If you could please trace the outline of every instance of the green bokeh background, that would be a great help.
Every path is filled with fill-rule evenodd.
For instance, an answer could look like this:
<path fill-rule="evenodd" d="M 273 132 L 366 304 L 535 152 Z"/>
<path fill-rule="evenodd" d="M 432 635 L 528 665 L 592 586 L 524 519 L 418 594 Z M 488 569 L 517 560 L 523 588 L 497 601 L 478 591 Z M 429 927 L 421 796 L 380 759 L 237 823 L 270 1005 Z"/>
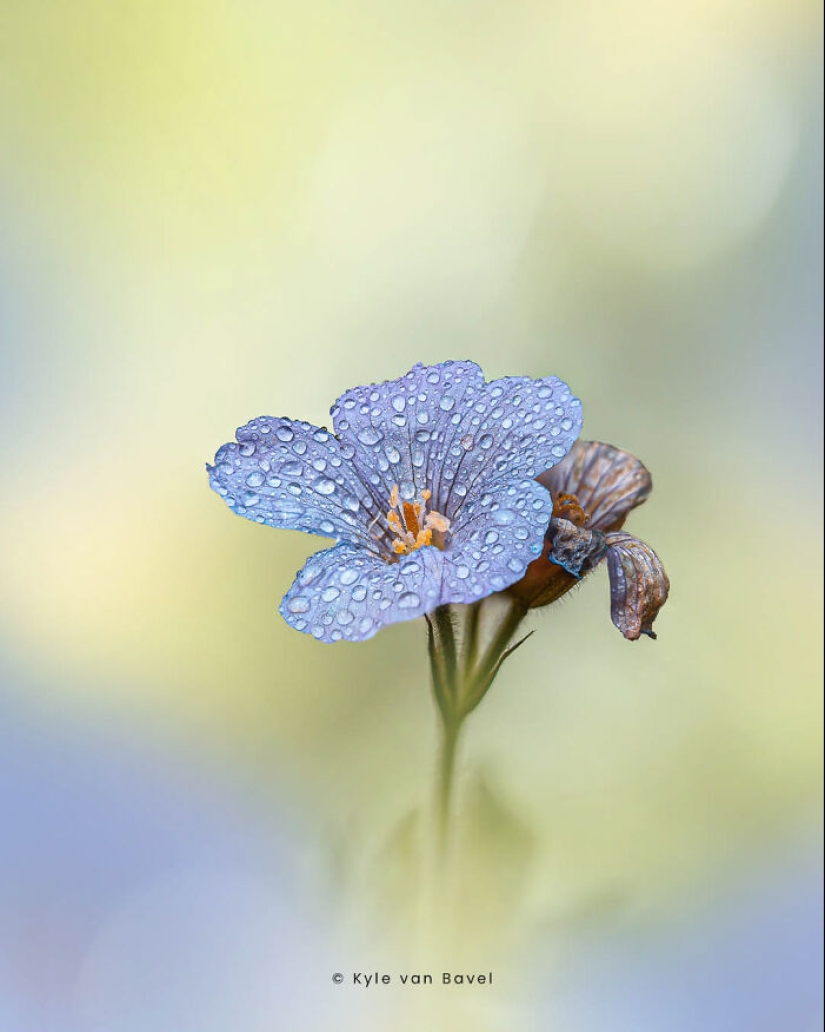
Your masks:
<path fill-rule="evenodd" d="M 819 842 L 821 718 L 821 10 L 808 0 L 419 2 L 85 2 L 0 5 L 0 200 L 4 489 L 0 522 L 2 645 L 9 703 L 46 742 L 66 734 L 105 741 L 110 726 L 237 798 L 289 800 L 283 836 L 308 828 L 307 861 L 334 890 L 337 929 L 356 912 L 374 966 L 390 963 L 380 919 L 386 840 L 402 816 L 429 803 L 436 739 L 422 622 L 391 626 L 370 644 L 325 646 L 289 630 L 276 613 L 279 600 L 317 540 L 236 520 L 209 490 L 203 465 L 240 424 L 263 413 L 329 423 L 328 406 L 347 387 L 402 375 L 414 362 L 472 357 L 488 375 L 561 375 L 584 401 L 584 438 L 607 440 L 638 455 L 654 474 L 654 494 L 627 524 L 663 557 L 673 588 L 654 642 L 626 643 L 610 623 L 606 570 L 534 620 L 537 633 L 512 660 L 469 726 L 459 786 L 480 838 L 467 882 L 482 900 L 514 888 L 502 909 L 473 908 L 465 930 L 475 953 L 523 964 L 539 931 L 616 906 L 677 929 L 685 914 L 800 841 Z M 441 1018 L 447 1028 L 556 1028 L 513 983 L 483 1012 Z M 351 1018 L 356 1029 L 400 1027 L 404 1001 L 388 996 L 388 1013 Z M 340 960 L 344 971 L 367 963 L 364 950 Z M 242 1015 L 232 1032 L 268 1027 Z"/>

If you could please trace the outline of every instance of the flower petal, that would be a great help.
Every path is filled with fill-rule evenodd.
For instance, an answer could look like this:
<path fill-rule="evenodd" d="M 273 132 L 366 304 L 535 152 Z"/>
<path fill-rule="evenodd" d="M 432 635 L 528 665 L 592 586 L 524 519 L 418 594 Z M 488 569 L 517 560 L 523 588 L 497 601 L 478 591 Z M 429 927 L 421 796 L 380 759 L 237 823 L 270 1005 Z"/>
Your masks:
<path fill-rule="evenodd" d="M 453 547 L 443 551 L 434 546 L 422 547 L 389 563 L 363 548 L 345 542 L 310 557 L 282 602 L 280 612 L 291 626 L 326 642 L 367 640 L 385 625 L 418 617 L 444 604 L 471 603 L 503 589 L 520 578 L 531 561 L 539 554 L 552 505 L 549 494 L 532 479 L 513 484 L 512 509 L 493 498 L 486 506 L 476 505 L 476 517 L 466 522 Z"/>
<path fill-rule="evenodd" d="M 614 624 L 628 640 L 636 640 L 643 634 L 656 638 L 651 625 L 667 599 L 670 585 L 663 566 L 655 552 L 645 543 L 622 531 L 605 533 L 611 592 L 611 615 Z"/>
<path fill-rule="evenodd" d="M 394 483 L 399 485 L 401 498 L 411 499 L 423 489 L 432 490 L 431 507 L 453 520 L 467 498 L 503 487 L 513 478 L 533 477 L 565 456 L 581 430 L 581 405 L 562 381 L 554 377 L 537 380 L 513 376 L 485 384 L 480 368 L 472 362 L 449 362 L 434 366 L 417 365 L 400 379 L 353 389 L 340 397 L 332 409 L 333 423 L 342 441 L 354 448 L 353 461 L 365 482 L 388 495 Z"/>
<path fill-rule="evenodd" d="M 426 547 L 401 558 L 398 563 L 387 563 L 362 548 L 343 543 L 317 553 L 309 558 L 281 603 L 280 612 L 289 625 L 326 642 L 367 640 L 388 624 L 414 618 L 432 610 L 439 604 L 442 584 L 443 554 L 435 547 Z"/>
<path fill-rule="evenodd" d="M 328 431 L 303 422 L 265 416 L 252 421 L 237 431 L 237 441 L 223 445 L 216 454 L 214 466 L 207 466 L 211 486 L 238 515 L 263 524 L 336 538 L 374 548 L 375 542 L 368 529 L 377 512 L 374 501 L 359 478 L 336 438 Z"/>
<path fill-rule="evenodd" d="M 649 472 L 641 462 L 630 454 L 605 443 L 579 441 L 574 444 L 568 456 L 561 462 L 540 475 L 538 479 L 556 498 L 559 493 L 575 495 L 589 516 L 588 528 L 601 530 L 617 530 L 621 528 L 629 512 L 646 500 L 652 490 L 652 480 Z"/>
<path fill-rule="evenodd" d="M 533 478 L 513 482 L 501 491 L 483 493 L 467 500 L 458 515 L 452 529 L 452 545 L 443 553 L 448 563 L 442 595 L 442 602 L 472 602 L 507 587 L 522 577 L 528 567 L 542 552 L 545 532 L 552 513 L 552 498 Z"/>

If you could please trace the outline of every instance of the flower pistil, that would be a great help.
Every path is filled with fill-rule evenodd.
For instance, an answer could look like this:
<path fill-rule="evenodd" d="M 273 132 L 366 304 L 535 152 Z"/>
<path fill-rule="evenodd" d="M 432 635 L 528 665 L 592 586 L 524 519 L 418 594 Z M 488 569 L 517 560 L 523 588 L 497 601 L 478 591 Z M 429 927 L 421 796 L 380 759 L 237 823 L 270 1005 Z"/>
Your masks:
<path fill-rule="evenodd" d="M 396 555 L 405 555 L 422 547 L 433 545 L 443 549 L 444 543 L 444 536 L 450 527 L 450 520 L 435 510 L 427 512 L 426 507 L 431 495 L 429 490 L 421 490 L 419 502 L 400 501 L 398 484 L 393 484 L 390 496 L 390 509 L 386 515 L 387 522 L 391 531 L 395 535 L 391 543 L 391 547 Z"/>

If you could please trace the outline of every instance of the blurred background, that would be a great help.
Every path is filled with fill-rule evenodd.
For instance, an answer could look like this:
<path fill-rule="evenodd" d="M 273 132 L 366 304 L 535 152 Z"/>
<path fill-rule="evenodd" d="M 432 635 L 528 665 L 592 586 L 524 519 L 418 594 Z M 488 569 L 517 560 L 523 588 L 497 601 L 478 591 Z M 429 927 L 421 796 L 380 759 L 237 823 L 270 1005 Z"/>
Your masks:
<path fill-rule="evenodd" d="M 179 0 L 5 2 L 0 5 L 0 404 L 4 482 L 0 507 L 0 1031 L 10 1032 L 240 1032 L 419 1029 L 489 1032 L 807 1032 L 821 1026 L 822 212 L 822 10 L 811 0 L 513 0 L 509 1 Z M 584 401 L 585 436 L 638 454 L 655 476 L 653 497 L 627 524 L 661 554 L 673 584 L 654 642 L 627 643 L 610 623 L 606 569 L 534 620 L 538 632 L 510 662 L 470 725 L 460 760 L 462 844 L 457 940 L 446 958 L 413 954 L 415 840 L 431 796 L 436 736 L 422 621 L 393 626 L 365 645 L 322 645 L 285 627 L 276 605 L 317 540 L 235 519 L 209 490 L 203 465 L 243 422 L 265 413 L 324 423 L 341 391 L 449 358 L 474 358 L 488 375 L 561 375 Z M 332 987 L 330 972 L 440 970 L 440 963 L 495 973 L 495 986 L 454 992 Z"/>

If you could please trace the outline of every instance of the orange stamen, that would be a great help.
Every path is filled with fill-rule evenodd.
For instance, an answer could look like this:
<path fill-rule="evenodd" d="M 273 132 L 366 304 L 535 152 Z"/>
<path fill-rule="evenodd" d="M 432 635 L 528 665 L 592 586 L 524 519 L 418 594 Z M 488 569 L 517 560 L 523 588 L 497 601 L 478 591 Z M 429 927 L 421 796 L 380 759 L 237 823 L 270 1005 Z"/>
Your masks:
<path fill-rule="evenodd" d="M 419 506 L 411 504 L 405 501 L 403 507 L 404 520 L 408 531 L 416 538 L 420 530 L 419 519 Z"/>
<path fill-rule="evenodd" d="M 561 492 L 557 495 L 554 501 L 553 516 L 567 520 L 580 527 L 584 525 L 588 520 L 589 516 L 582 507 L 576 495 Z"/>
<path fill-rule="evenodd" d="M 399 485 L 393 485 L 390 495 L 390 508 L 386 515 L 387 524 L 394 536 L 391 546 L 395 555 L 407 554 L 419 548 L 432 545 L 434 532 L 439 535 L 435 542 L 438 547 L 443 547 L 443 540 L 440 536 L 449 530 L 450 520 L 436 511 L 426 512 L 426 504 L 431 497 L 431 491 L 425 489 L 419 494 L 420 502 L 399 501 Z"/>

